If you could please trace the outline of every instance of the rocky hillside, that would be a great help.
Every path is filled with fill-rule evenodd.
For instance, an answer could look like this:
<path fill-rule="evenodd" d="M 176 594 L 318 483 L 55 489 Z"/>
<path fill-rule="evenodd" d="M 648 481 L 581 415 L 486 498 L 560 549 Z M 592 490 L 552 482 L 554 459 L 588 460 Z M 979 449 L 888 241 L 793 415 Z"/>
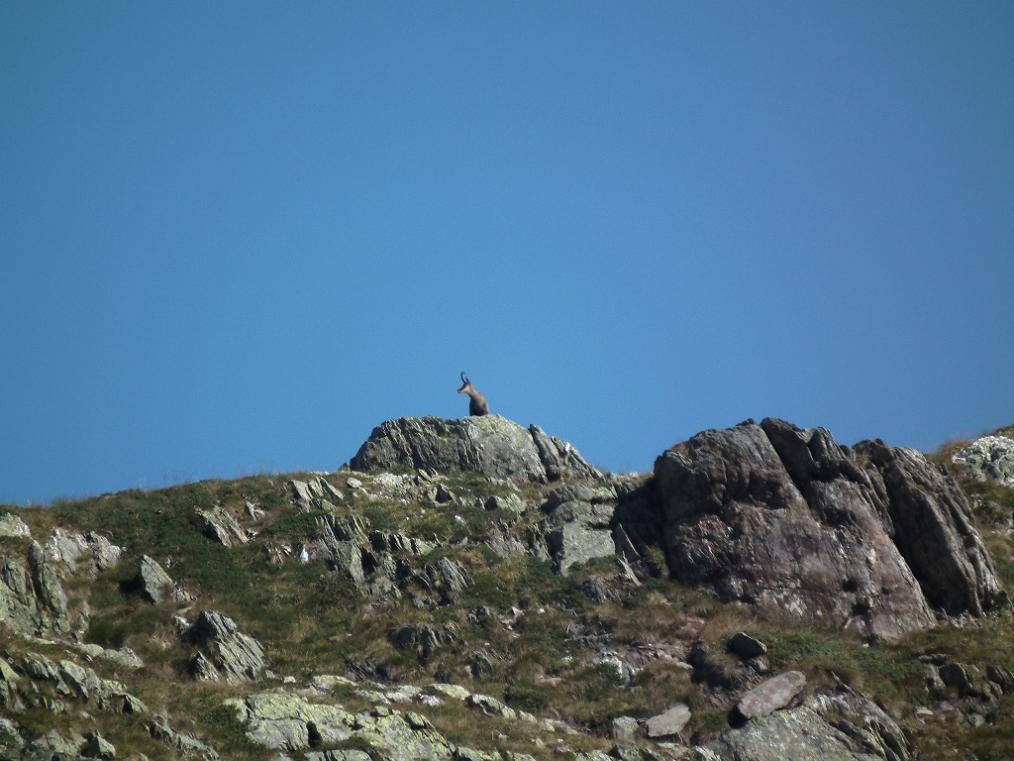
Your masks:
<path fill-rule="evenodd" d="M 151 492 L 131 491 L 42 508 L 0 510 L 0 759 L 288 759 L 360 761 L 488 760 L 905 761 L 917 759 L 1009 760 L 1014 742 L 1014 622 L 1006 590 L 1014 583 L 1014 442 L 1006 432 L 952 446 L 931 457 L 875 441 L 844 448 L 824 429 L 804 430 L 773 418 L 699 434 L 659 455 L 652 473 L 617 476 L 592 467 L 571 444 L 496 416 L 457 420 L 404 418 L 380 424 L 348 464 L 337 471 L 197 483 Z"/>

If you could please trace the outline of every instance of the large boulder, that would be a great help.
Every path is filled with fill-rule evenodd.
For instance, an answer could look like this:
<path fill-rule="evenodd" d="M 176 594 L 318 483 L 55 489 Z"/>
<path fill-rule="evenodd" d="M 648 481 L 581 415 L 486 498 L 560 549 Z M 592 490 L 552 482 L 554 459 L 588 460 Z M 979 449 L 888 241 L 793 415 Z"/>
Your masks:
<path fill-rule="evenodd" d="M 931 626 L 935 620 L 918 583 L 885 529 L 881 503 L 868 475 L 825 429 L 801 430 L 780 420 L 766 419 L 759 425 L 750 420 L 727 430 L 707 430 L 665 452 L 655 463 L 656 486 L 663 512 L 665 549 L 672 574 L 685 581 L 709 585 L 726 601 L 739 601 L 763 612 L 786 613 L 888 639 Z"/>
<path fill-rule="evenodd" d="M 909 761 L 911 755 L 905 736 L 896 722 L 874 703 L 847 687 L 841 686 L 831 694 L 815 696 L 799 707 L 775 712 L 752 720 L 739 728 L 728 730 L 708 746 L 723 761 L 880 761 Z"/>
<path fill-rule="evenodd" d="M 941 468 L 932 464 L 920 453 L 912 449 L 892 448 L 878 440 L 861 442 L 855 448 L 859 460 L 865 465 L 873 483 L 886 506 L 888 528 L 892 530 L 894 541 L 919 581 L 929 603 L 953 615 L 967 612 L 977 616 L 1004 603 L 1006 595 L 997 577 L 992 560 L 974 524 L 969 503 L 963 492 Z"/>
<path fill-rule="evenodd" d="M 386 421 L 374 430 L 349 464 L 356 471 L 389 471 L 407 468 L 451 472 L 473 473 L 493 478 L 542 483 L 566 477 L 600 479 L 602 474 L 586 462 L 572 445 L 559 439 L 550 437 L 535 426 L 526 429 L 512 421 L 495 415 L 456 419 L 407 417 Z"/>

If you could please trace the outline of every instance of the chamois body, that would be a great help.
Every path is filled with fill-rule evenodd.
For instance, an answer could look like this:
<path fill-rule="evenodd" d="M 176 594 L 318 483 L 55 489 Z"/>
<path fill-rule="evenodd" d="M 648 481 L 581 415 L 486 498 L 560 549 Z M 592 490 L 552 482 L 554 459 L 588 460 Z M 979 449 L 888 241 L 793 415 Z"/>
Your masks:
<path fill-rule="evenodd" d="M 482 416 L 489 413 L 488 403 L 484 395 L 475 388 L 462 371 L 461 373 L 462 386 L 458 390 L 458 394 L 467 394 L 469 397 L 469 416 Z"/>

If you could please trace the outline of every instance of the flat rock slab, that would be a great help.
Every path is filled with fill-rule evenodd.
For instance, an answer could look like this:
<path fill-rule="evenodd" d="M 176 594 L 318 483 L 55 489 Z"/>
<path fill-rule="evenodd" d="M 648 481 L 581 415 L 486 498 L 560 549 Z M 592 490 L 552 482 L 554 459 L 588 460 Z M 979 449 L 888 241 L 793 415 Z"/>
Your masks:
<path fill-rule="evenodd" d="M 764 716 L 788 705 L 792 700 L 805 686 L 806 678 L 802 672 L 796 671 L 790 671 L 778 675 L 761 683 L 744 694 L 737 705 L 737 709 L 744 718 L 749 719 Z"/>
<path fill-rule="evenodd" d="M 687 705 L 680 703 L 671 707 L 663 713 L 650 718 L 646 722 L 647 737 L 654 738 L 677 736 L 686 725 L 691 717 L 691 712 Z"/>

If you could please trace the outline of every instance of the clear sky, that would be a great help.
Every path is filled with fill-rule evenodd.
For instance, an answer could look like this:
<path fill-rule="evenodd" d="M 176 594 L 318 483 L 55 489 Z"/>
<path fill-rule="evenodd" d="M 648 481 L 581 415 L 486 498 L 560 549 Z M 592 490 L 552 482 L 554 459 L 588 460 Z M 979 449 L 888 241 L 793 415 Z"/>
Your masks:
<path fill-rule="evenodd" d="M 461 416 L 468 401 L 455 393 L 461 369 L 488 395 L 493 411 L 572 440 L 592 462 L 612 470 L 649 470 L 658 453 L 697 431 L 770 415 L 828 428 L 846 444 L 869 436 L 923 449 L 1014 421 L 1014 2 L 527 2 L 243 2 L 4 2 L 0 14 L 0 501 L 23 503 L 214 477 L 340 466 L 382 420 L 405 415 Z"/>

